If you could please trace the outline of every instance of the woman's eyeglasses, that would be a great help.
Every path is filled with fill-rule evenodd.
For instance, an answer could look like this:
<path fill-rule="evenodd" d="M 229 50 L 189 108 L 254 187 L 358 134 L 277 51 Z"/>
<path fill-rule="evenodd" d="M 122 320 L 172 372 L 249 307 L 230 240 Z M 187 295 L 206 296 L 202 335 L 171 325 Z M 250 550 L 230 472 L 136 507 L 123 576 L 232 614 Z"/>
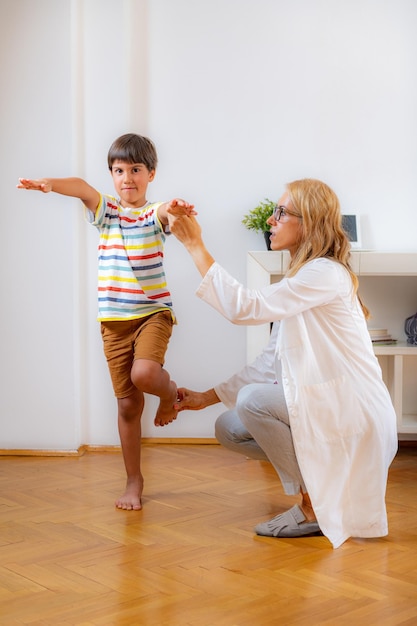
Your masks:
<path fill-rule="evenodd" d="M 291 215 L 297 217 L 301 219 L 301 216 L 293 212 L 289 211 L 286 207 L 281 205 L 279 206 L 277 205 L 274 210 L 272 215 L 275 221 L 278 222 L 281 220 L 281 217 L 285 217 L 287 215 Z"/>

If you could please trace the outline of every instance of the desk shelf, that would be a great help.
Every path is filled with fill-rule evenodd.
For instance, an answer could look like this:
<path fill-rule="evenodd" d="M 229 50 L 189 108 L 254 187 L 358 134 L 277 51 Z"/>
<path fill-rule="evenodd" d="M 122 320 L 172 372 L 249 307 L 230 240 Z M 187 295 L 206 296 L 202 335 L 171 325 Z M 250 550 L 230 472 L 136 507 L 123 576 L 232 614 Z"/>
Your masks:
<path fill-rule="evenodd" d="M 351 264 L 359 279 L 359 291 L 363 300 L 371 311 L 372 315 L 370 326 L 389 329 L 390 334 L 400 341 L 395 345 L 375 346 L 374 351 L 380 363 L 384 380 L 390 393 L 397 417 L 397 429 L 400 439 L 417 439 L 417 346 L 407 345 L 404 330 L 405 319 L 417 311 L 417 253 L 404 253 L 364 251 L 352 251 Z M 267 251 L 248 252 L 247 267 L 248 287 L 253 288 L 261 288 L 281 280 L 288 266 L 289 256 L 287 252 Z M 269 339 L 270 325 L 247 327 L 247 361 L 251 362 L 267 344 Z"/>

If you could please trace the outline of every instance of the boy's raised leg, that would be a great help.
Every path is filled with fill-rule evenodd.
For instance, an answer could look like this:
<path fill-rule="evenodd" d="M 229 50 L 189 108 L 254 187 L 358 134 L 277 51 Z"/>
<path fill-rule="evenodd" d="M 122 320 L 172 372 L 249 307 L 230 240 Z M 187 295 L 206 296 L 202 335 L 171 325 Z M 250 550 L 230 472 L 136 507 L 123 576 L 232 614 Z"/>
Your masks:
<path fill-rule="evenodd" d="M 160 402 L 154 422 L 156 426 L 163 426 L 170 423 L 177 418 L 178 411 L 174 408 L 177 398 L 177 385 L 171 380 L 167 371 L 157 362 L 145 359 L 138 359 L 134 361 L 131 372 L 131 378 L 134 385 L 143 392 L 160 397 Z"/>

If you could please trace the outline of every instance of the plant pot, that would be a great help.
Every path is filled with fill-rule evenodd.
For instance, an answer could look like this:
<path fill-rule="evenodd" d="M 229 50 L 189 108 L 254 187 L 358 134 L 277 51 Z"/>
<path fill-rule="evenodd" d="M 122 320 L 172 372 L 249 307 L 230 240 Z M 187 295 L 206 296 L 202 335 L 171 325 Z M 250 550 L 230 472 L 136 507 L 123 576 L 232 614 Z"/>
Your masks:
<path fill-rule="evenodd" d="M 264 234 L 264 237 L 267 248 L 267 250 L 271 250 L 270 239 L 271 232 L 270 231 L 266 231 L 262 234 Z"/>

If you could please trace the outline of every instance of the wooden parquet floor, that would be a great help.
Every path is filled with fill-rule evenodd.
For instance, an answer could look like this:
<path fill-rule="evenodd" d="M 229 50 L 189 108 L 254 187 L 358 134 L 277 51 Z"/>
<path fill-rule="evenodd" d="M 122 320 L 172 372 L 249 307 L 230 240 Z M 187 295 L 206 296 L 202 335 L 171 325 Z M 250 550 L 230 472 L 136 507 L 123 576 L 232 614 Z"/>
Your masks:
<path fill-rule="evenodd" d="M 391 469 L 387 494 L 390 534 L 385 538 L 370 540 L 351 539 L 335 551 L 323 536 L 288 540 L 257 537 L 252 531 L 255 524 L 289 507 L 297 499 L 285 497 L 270 465 L 248 460 L 217 445 L 148 444 L 142 449 L 145 480 L 144 509 L 140 512 L 117 511 L 112 504 L 124 485 L 124 470 L 120 453 L 87 453 L 80 457 L 0 457 L 0 625 L 61 626 L 137 625 L 152 626 L 346 626 L 412 626 L 417 625 L 417 448 L 401 449 Z"/>

